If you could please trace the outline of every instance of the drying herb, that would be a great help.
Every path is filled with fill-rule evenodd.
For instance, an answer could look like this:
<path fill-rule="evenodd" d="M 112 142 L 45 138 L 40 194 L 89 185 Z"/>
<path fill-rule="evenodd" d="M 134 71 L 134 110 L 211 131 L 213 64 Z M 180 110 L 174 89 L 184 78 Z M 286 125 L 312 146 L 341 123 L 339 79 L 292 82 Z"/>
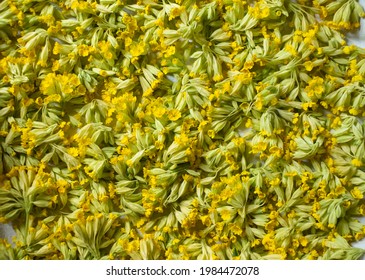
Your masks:
<path fill-rule="evenodd" d="M 222 0 L 211 1 L 177 0 L 173 1 L 71 0 L 36 1 L 4 0 L 0 5 L 0 223 L 12 223 L 16 233 L 12 244 L 0 239 L 0 259 L 359 259 L 365 250 L 352 247 L 351 243 L 365 237 L 365 227 L 357 218 L 365 215 L 365 125 L 363 121 L 365 100 L 365 49 L 346 44 L 346 32 L 359 28 L 363 10 L 357 1 L 266 0 L 254 1 Z"/>

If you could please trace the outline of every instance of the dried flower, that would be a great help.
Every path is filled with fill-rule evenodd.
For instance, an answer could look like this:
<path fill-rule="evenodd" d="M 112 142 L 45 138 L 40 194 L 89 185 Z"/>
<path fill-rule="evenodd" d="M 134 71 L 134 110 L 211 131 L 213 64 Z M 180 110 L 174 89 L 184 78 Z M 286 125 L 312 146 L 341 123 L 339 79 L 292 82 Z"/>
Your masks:
<path fill-rule="evenodd" d="M 365 125 L 362 120 L 365 115 L 365 53 L 363 49 L 346 43 L 346 32 L 358 28 L 363 9 L 356 0 L 326 1 L 261 0 L 257 1 L 141 1 L 131 4 L 127 1 L 9 1 L 0 2 L 0 153 L 0 223 L 11 222 L 16 232 L 13 245 L 0 239 L 0 259 L 359 259 L 365 250 L 352 247 L 351 243 L 365 237 L 365 227 L 355 217 L 365 215 L 364 195 Z"/>

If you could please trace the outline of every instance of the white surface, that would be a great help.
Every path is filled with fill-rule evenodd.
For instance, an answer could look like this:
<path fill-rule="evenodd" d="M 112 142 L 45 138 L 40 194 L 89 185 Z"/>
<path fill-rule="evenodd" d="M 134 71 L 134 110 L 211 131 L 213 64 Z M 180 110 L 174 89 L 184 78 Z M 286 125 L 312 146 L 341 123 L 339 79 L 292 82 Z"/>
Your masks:
<path fill-rule="evenodd" d="M 360 30 L 354 33 L 348 35 L 348 42 L 349 44 L 353 44 L 363 48 L 365 48 L 365 21 L 363 18 L 361 21 L 361 25 Z M 351 244 L 355 247 L 364 248 L 365 250 L 365 239 L 362 240 Z M 364 8 L 365 6 L 365 0 L 359 0 L 359 2 Z M 359 219 L 364 225 L 365 223 L 365 217 L 363 217 Z M 365 254 L 362 259 L 365 260 Z"/>
<path fill-rule="evenodd" d="M 348 34 L 347 38 L 349 44 L 353 44 L 363 48 L 365 48 L 365 21 L 363 18 L 361 21 L 361 25 L 360 30 L 359 30 L 356 32 Z M 359 0 L 359 3 L 363 6 L 361 7 L 365 7 L 365 0 Z"/>
<path fill-rule="evenodd" d="M 0 222 L 0 238 L 6 238 L 10 243 L 12 238 L 15 234 L 15 233 L 12 227 L 8 224 L 1 224 Z"/>
<path fill-rule="evenodd" d="M 364 274 L 363 262 L 359 261 L 253 261 L 198 261 L 188 261 L 184 260 L 178 261 L 164 261 L 160 260 L 152 261 L 80 261 L 45 261 L 41 260 L 36 262 L 22 261 L 0 262 L 1 279 L 19 279 L 56 280 L 73 279 L 104 280 L 117 279 L 140 280 L 178 280 L 197 279 L 201 280 L 220 279 L 238 280 L 249 279 L 255 279 L 259 280 L 264 279 L 297 280 L 320 279 L 342 280 L 350 278 L 357 279 L 362 279 Z M 217 273 L 207 273 L 221 268 L 222 273 L 227 267 L 229 275 Z M 162 271 L 165 275 L 159 275 Z"/>

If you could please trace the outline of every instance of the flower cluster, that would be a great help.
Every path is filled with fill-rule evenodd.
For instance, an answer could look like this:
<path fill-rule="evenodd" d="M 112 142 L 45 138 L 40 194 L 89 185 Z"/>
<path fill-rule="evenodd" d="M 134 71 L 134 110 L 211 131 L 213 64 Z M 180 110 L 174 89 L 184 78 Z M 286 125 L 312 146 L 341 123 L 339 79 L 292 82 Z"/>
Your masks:
<path fill-rule="evenodd" d="M 356 0 L 329 1 L 325 0 L 270 0 L 248 1 L 226 0 L 181 0 L 169 1 L 147 0 L 79 0 L 27 1 L 3 0 L 0 6 L 0 223 L 11 223 L 17 233 L 12 243 L 0 239 L 0 259 L 359 259 L 365 251 L 350 244 L 365 237 L 365 226 L 356 218 L 365 215 L 365 123 L 365 53 L 364 49 L 346 44 L 345 33 L 358 27 L 363 10 Z"/>

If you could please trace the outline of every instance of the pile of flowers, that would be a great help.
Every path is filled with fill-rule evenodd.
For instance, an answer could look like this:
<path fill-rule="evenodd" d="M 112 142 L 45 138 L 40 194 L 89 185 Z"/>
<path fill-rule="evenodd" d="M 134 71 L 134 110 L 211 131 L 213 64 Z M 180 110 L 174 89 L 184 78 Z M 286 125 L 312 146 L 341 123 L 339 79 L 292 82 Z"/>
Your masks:
<path fill-rule="evenodd" d="M 16 232 L 13 242 L 0 239 L 0 259 L 359 259 L 365 251 L 350 244 L 365 237 L 365 227 L 357 218 L 365 215 L 365 126 L 363 122 L 365 99 L 365 49 L 346 44 L 345 33 L 358 28 L 363 9 L 356 0 L 262 0 L 258 1 L 220 0 L 131 1 L 127 0 L 3 0 L 0 7 L 0 223 L 11 223 Z"/>

